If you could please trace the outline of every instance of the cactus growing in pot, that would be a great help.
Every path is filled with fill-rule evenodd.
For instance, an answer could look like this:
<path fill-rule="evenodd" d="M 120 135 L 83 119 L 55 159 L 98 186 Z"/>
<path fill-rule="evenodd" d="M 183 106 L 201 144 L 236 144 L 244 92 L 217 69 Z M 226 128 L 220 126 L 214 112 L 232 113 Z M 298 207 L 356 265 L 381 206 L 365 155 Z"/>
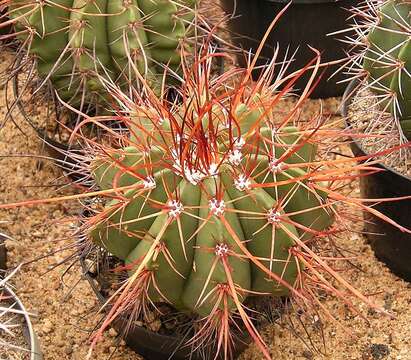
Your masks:
<path fill-rule="evenodd" d="M 402 131 L 405 137 L 411 140 L 411 99 L 410 95 L 411 81 L 411 46 L 409 39 L 411 32 L 411 20 L 409 15 L 411 10 L 411 5 L 403 1 L 391 0 L 384 4 L 378 11 L 378 21 L 368 34 L 367 39 L 369 46 L 364 56 L 363 66 L 369 77 L 368 82 L 372 84 L 371 87 L 376 94 L 388 99 L 389 105 L 389 109 L 393 116 L 399 119 Z"/>
<path fill-rule="evenodd" d="M 371 198 L 388 198 L 401 197 L 405 199 L 398 204 L 376 203 L 374 207 L 404 227 L 411 228 L 411 220 L 409 216 L 411 209 L 411 201 L 408 197 L 411 191 L 411 100 L 410 96 L 411 76 L 411 57 L 410 48 L 411 22 L 410 15 L 411 5 L 407 2 L 391 0 L 387 1 L 368 1 L 357 8 L 352 8 L 354 23 L 349 31 L 355 29 L 357 37 L 345 39 L 353 45 L 348 58 L 346 68 L 353 78 L 347 89 L 343 100 L 342 111 L 349 127 L 361 132 L 361 134 L 354 134 L 351 148 L 356 156 L 378 152 L 386 154 L 379 159 L 377 166 L 384 171 L 360 180 L 361 196 Z M 377 257 L 388 265 L 396 274 L 409 280 L 411 279 L 411 267 L 407 257 L 411 250 L 410 244 L 411 236 L 371 215 L 366 213 L 365 231 Z M 394 147 L 397 151 L 391 151 Z"/>
<path fill-rule="evenodd" d="M 130 276 L 142 265 L 148 272 L 150 300 L 171 302 L 176 308 L 188 309 L 203 316 L 208 316 L 215 306 L 215 297 L 209 297 L 210 293 L 228 290 L 223 288 L 229 281 L 225 266 L 232 268 L 232 280 L 243 289 L 242 299 L 250 291 L 279 295 L 288 294 L 290 289 L 277 279 L 281 279 L 288 284 L 294 284 L 297 280 L 299 264 L 296 256 L 290 256 L 290 250 L 295 244 L 295 238 L 308 239 L 317 233 L 327 230 L 333 220 L 333 211 L 325 193 L 311 189 L 305 180 L 309 172 L 303 164 L 312 162 L 316 152 L 314 144 L 307 142 L 306 135 L 296 127 L 288 126 L 276 129 L 269 114 L 264 115 L 265 107 L 258 96 L 255 101 L 239 105 L 234 111 L 238 129 L 230 127 L 228 116 L 219 105 L 210 110 L 214 123 L 207 125 L 208 119 L 197 117 L 195 109 L 185 109 L 194 113 L 191 126 L 184 127 L 181 122 L 172 124 L 165 118 L 158 136 L 136 130 L 132 146 L 119 150 L 119 164 L 112 158 L 97 158 L 92 165 L 95 180 L 102 190 L 111 189 L 116 182 L 119 187 L 136 187 L 123 194 L 124 200 L 113 200 L 105 206 L 105 220 L 91 231 L 92 240 L 131 266 Z M 243 253 L 263 260 L 255 265 L 241 258 Z M 137 168 L 145 163 L 150 170 L 142 168 L 134 174 L 128 174 L 123 168 Z M 251 129 L 256 118 L 262 116 L 259 128 Z M 269 272 L 275 273 L 273 282 L 266 279 Z M 204 121 L 203 128 L 197 131 L 192 128 Z M 258 141 L 246 141 L 256 137 Z M 212 134 L 210 126 L 215 127 Z"/>
<path fill-rule="evenodd" d="M 353 28 L 357 30 L 358 38 L 353 41 L 355 51 L 350 60 L 349 72 L 355 71 L 354 78 L 362 78 L 366 80 L 366 85 L 374 94 L 379 108 L 384 112 L 390 112 L 398 126 L 401 138 L 405 141 L 411 140 L 411 99 L 410 95 L 411 83 L 411 44 L 409 40 L 411 33 L 411 20 L 410 16 L 411 6 L 408 2 L 395 0 L 387 1 L 369 1 L 363 6 L 353 10 L 354 14 L 358 15 L 357 23 Z M 356 50 L 361 47 L 360 51 Z"/>
<path fill-rule="evenodd" d="M 86 246 L 102 247 L 122 260 L 116 272 L 129 271 L 121 284 L 112 284 L 115 292 L 110 298 L 107 317 L 94 339 L 98 339 L 104 330 L 117 319 L 144 320 L 147 308 L 160 302 L 170 303 L 179 310 L 194 313 L 197 334 L 190 343 L 215 340 L 216 349 L 229 358 L 233 331 L 243 322 L 242 330 L 249 331 L 268 360 L 270 355 L 252 320 L 253 315 L 247 308 L 249 298 L 287 295 L 306 306 L 324 306 L 314 295 L 317 288 L 337 295 L 352 308 L 349 294 L 357 296 L 370 305 L 370 300 L 360 294 L 331 267 L 333 259 L 320 247 L 335 235 L 347 229 L 346 216 L 353 217 L 350 207 L 367 208 L 365 201 L 339 192 L 341 186 L 356 176 L 355 169 L 374 170 L 366 165 L 358 165 L 353 158 L 324 158 L 324 143 L 331 139 L 333 148 L 342 131 L 325 124 L 319 115 L 300 120 L 300 111 L 310 90 L 311 80 L 302 97 L 290 104 L 285 97 L 304 70 L 270 85 L 275 58 L 259 82 L 250 82 L 250 69 L 233 69 L 217 77 L 210 76 L 211 59 L 217 54 L 200 54 L 192 67 L 184 68 L 184 81 L 179 90 L 182 99 L 181 103 L 171 103 L 148 90 L 131 100 L 114 85 L 107 85 L 119 104 L 118 116 L 128 126 L 130 134 L 116 134 L 121 147 L 112 147 L 89 140 L 90 169 L 100 188 L 90 192 L 47 199 L 25 201 L 18 204 L 0 204 L 0 208 L 39 204 L 98 196 L 104 199 L 93 214 L 85 219 L 82 228 L 87 237 Z M 347 291 L 341 292 L 336 287 L 338 282 Z M 87 116 L 85 122 L 98 121 Z"/>
<path fill-rule="evenodd" d="M 10 359 L 25 358 L 32 360 L 42 360 L 43 358 L 39 342 L 33 328 L 30 318 L 31 314 L 28 312 L 19 298 L 14 292 L 10 283 L 11 279 L 21 267 L 21 264 L 4 277 L 0 277 L 0 347 L 3 355 Z"/>
<path fill-rule="evenodd" d="M 191 27 L 197 0 L 181 0 L 177 1 L 165 0 L 111 0 L 98 2 L 77 0 L 59 0 L 55 2 L 39 2 L 28 0 L 7 0 L 9 21 L 5 22 L 14 24 L 15 33 L 28 53 L 35 59 L 38 73 L 43 82 L 50 80 L 62 100 L 75 107 L 83 107 L 88 104 L 97 102 L 104 103 L 106 96 L 103 85 L 98 76 L 103 75 L 121 84 L 126 88 L 129 82 L 144 77 L 156 82 L 155 77 L 161 77 L 165 67 L 174 70 L 180 65 L 180 41 Z"/>

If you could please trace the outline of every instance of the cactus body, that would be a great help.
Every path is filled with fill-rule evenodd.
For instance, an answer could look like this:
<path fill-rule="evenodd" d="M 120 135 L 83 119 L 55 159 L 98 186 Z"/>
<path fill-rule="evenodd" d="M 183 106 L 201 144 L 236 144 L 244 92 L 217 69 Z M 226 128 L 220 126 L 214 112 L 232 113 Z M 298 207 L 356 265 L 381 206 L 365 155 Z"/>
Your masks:
<path fill-rule="evenodd" d="M 269 275 L 274 274 L 293 287 L 303 266 L 291 251 L 296 239 L 308 240 L 331 225 L 333 221 L 331 208 L 327 206 L 327 196 L 311 188 L 308 181 L 309 165 L 316 155 L 316 148 L 297 127 L 287 125 L 275 130 L 271 119 L 258 104 L 257 97 L 252 104 L 241 104 L 234 110 L 235 126 L 226 126 L 227 114 L 219 105 L 213 106 L 212 111 L 184 127 L 182 123 L 153 116 L 151 128 L 147 123 L 148 110 L 143 117 L 135 117 L 130 146 L 117 151 L 115 155 L 98 157 L 94 160 L 92 168 L 95 180 L 102 190 L 116 188 L 121 196 L 110 201 L 105 205 L 104 216 L 90 231 L 91 239 L 125 262 L 130 267 L 130 277 L 144 263 L 144 270 L 152 273 L 153 279 L 148 292 L 151 301 L 170 303 L 179 309 L 207 316 L 217 309 L 236 310 L 236 301 L 243 302 L 251 293 L 278 296 L 287 295 L 291 289 Z M 218 297 L 231 283 L 237 286 L 236 296 L 228 296 L 226 302 L 219 302 Z M 175 128 L 183 129 L 178 135 Z M 258 127 L 259 118 L 263 119 Z"/>
<path fill-rule="evenodd" d="M 104 76 L 113 81 L 125 83 L 129 79 L 135 79 L 135 68 L 148 79 L 154 80 L 157 75 L 162 73 L 161 65 L 166 65 L 175 70 L 180 64 L 179 42 L 185 35 L 193 16 L 195 1 L 145 0 L 57 0 L 53 2 L 38 3 L 25 0 L 12 0 L 9 5 L 9 14 L 15 21 L 16 31 L 25 32 L 19 36 L 28 50 L 37 60 L 38 72 L 41 78 L 50 78 L 60 97 L 74 106 L 91 102 L 90 98 L 104 97 L 103 84 L 99 76 Z"/>
<path fill-rule="evenodd" d="M 411 29 L 411 19 L 410 17 L 411 5 L 406 2 L 395 0 L 385 2 L 376 12 L 378 19 L 375 24 L 371 27 L 366 40 L 368 48 L 364 55 L 363 68 L 368 72 L 368 82 L 375 93 L 383 98 L 385 95 L 391 99 L 390 104 L 386 101 L 381 101 L 381 106 L 385 108 L 388 107 L 395 117 L 399 119 L 403 133 L 409 139 L 411 139 L 411 45 L 410 41 Z"/>

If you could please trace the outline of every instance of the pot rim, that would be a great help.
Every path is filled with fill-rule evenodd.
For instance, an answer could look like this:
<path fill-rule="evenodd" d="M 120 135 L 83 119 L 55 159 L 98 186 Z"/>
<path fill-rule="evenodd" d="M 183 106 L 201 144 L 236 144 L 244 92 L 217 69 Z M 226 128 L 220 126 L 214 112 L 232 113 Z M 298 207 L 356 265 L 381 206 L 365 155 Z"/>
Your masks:
<path fill-rule="evenodd" d="M 349 83 L 343 95 L 341 103 L 341 111 L 340 111 L 344 121 L 345 127 L 349 127 L 349 121 L 348 110 L 352 99 L 354 95 L 358 90 L 362 82 L 358 79 L 352 79 Z M 411 182 L 411 177 L 406 175 L 402 174 L 396 170 L 385 164 L 379 160 L 377 164 L 386 171 L 390 172 L 403 179 L 407 181 Z M 364 154 L 369 155 L 368 151 L 365 151 L 360 142 L 353 138 L 350 140 L 355 143 L 355 144 Z"/>
<path fill-rule="evenodd" d="M 37 337 L 35 333 L 29 316 L 25 307 L 19 298 L 8 285 L 4 285 L 4 290 L 13 298 L 17 305 L 23 313 L 23 316 L 25 320 L 25 324 L 27 328 L 29 333 L 30 353 L 30 360 L 42 360 L 43 358 L 39 343 Z"/>

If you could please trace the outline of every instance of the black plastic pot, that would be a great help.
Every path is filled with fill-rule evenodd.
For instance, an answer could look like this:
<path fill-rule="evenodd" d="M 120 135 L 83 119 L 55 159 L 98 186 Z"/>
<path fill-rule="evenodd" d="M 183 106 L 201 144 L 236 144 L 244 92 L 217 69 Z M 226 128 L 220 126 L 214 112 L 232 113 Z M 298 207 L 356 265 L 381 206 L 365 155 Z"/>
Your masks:
<path fill-rule="evenodd" d="M 284 60 L 288 46 L 288 58 L 297 48 L 299 49 L 294 61 L 289 68 L 290 72 L 303 68 L 314 56 L 313 51 L 309 49 L 309 45 L 322 52 L 322 63 L 341 59 L 346 57 L 344 50 L 347 46 L 339 40 L 345 35 L 326 36 L 328 34 L 348 28 L 349 8 L 359 3 L 359 0 L 294 0 L 291 5 L 276 24 L 265 44 L 257 65 L 263 65 L 273 56 L 274 48 L 279 44 L 279 60 Z M 280 0 L 221 0 L 224 9 L 227 14 L 234 14 L 233 18 L 229 19 L 228 24 L 234 45 L 255 54 L 259 44 L 275 16 L 284 8 L 288 1 Z M 338 64 L 327 68 L 321 81 L 312 94 L 311 98 L 323 98 L 339 96 L 343 94 L 345 85 L 336 83 L 343 78 L 342 73 L 328 79 L 338 68 Z M 308 76 L 308 74 L 297 83 L 297 88 L 303 89 Z M 244 54 L 239 53 L 238 60 L 242 66 L 246 66 Z M 258 77 L 260 71 L 256 70 L 253 76 Z"/>
<path fill-rule="evenodd" d="M 387 264 L 390 269 L 397 275 L 411 282 L 411 234 L 400 231 L 397 227 L 393 226 L 366 212 L 365 232 L 377 258 Z M 411 179 L 380 163 L 376 165 L 385 171 L 380 172 L 360 178 L 360 184 L 361 196 L 364 198 L 389 198 L 407 196 L 411 195 Z M 411 199 L 402 201 L 377 203 L 373 207 L 405 228 L 411 229 Z M 349 124 L 348 111 L 351 99 L 356 91 L 358 83 L 354 81 L 349 84 L 343 97 L 342 114 Z M 359 143 L 354 140 L 349 144 L 355 156 L 360 156 L 367 155 Z"/>
<path fill-rule="evenodd" d="M 9 20 L 7 19 L 9 18 L 5 17 L 6 14 L 6 10 L 5 9 L 1 9 L 0 12 L 0 36 L 4 35 L 8 35 L 9 34 L 11 30 L 11 26 L 2 26 L 1 23 L 4 23 Z"/>
<path fill-rule="evenodd" d="M 215 358 L 215 350 L 212 346 L 209 349 L 193 350 L 191 346 L 184 346 L 188 339 L 178 336 L 169 336 L 156 333 L 142 327 L 131 327 L 125 334 L 124 330 L 128 328 L 128 319 L 120 317 L 118 320 L 114 321 L 113 326 L 118 333 L 122 335 L 123 339 L 130 348 L 146 360 L 213 360 L 223 360 L 224 356 L 219 356 Z M 80 257 L 80 261 L 84 275 L 98 299 L 101 305 L 106 304 L 107 298 L 104 292 L 105 285 L 96 274 L 91 274 L 84 260 L 84 257 Z M 233 359 L 236 359 L 248 346 L 251 342 L 250 336 L 242 333 L 241 338 L 237 338 L 233 351 Z"/>
<path fill-rule="evenodd" d="M 0 270 L 4 270 L 6 269 L 7 257 L 7 253 L 5 245 L 5 239 L 6 239 L 0 232 Z"/>

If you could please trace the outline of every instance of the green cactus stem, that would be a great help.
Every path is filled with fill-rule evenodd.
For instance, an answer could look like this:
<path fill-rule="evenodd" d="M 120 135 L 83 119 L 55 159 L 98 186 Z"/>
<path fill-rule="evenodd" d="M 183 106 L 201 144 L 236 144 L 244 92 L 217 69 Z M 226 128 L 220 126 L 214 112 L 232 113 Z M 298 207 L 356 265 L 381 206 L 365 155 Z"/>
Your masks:
<path fill-rule="evenodd" d="M 40 2 L 28 0 L 9 0 L 8 11 L 10 17 L 15 20 L 15 29 L 23 45 L 36 60 L 38 73 L 42 79 L 50 79 L 62 100 L 76 107 L 89 103 L 94 99 L 104 100 L 107 96 L 101 76 L 120 85 L 126 86 L 130 79 L 136 79 L 136 70 L 151 83 L 164 72 L 163 66 L 175 70 L 180 66 L 180 43 L 186 35 L 194 16 L 196 1 L 188 0 L 173 1 L 169 0 L 57 0 L 53 2 Z"/>
<path fill-rule="evenodd" d="M 410 41 L 411 29 L 411 21 L 410 16 L 411 8 L 411 4 L 403 1 L 392 0 L 385 2 L 380 6 L 375 14 L 377 18 L 375 22 L 371 27 L 366 39 L 367 46 L 367 50 L 364 55 L 363 68 L 367 72 L 369 87 L 382 99 L 387 101 L 381 101 L 381 107 L 388 108 L 395 118 L 399 120 L 404 136 L 411 140 L 411 45 Z"/>

